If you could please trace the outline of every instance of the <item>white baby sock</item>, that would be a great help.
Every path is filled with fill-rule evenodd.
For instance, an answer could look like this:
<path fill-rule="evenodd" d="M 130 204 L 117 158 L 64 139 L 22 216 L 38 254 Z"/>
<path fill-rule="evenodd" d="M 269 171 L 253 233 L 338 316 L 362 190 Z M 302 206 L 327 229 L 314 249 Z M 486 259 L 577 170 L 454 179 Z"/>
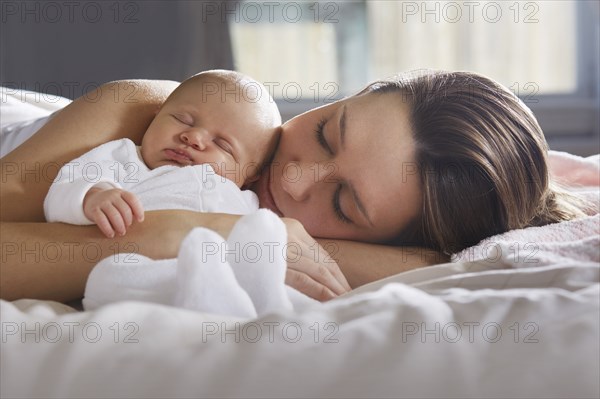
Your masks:
<path fill-rule="evenodd" d="M 84 298 L 82 302 L 85 310 L 92 310 L 109 303 L 127 300 L 150 302 L 168 305 L 172 305 L 172 300 L 176 287 L 176 259 L 154 260 L 136 253 L 121 253 L 105 258 L 94 267 L 87 280 Z"/>
<path fill-rule="evenodd" d="M 223 314 L 246 318 L 255 318 L 257 314 L 251 299 L 238 282 L 225 256 L 227 244 L 223 238 L 214 231 L 204 228 L 195 228 L 184 240 L 181 245 L 177 261 L 177 290 L 174 300 L 174 304 L 181 307 L 216 314 Z"/>
<path fill-rule="evenodd" d="M 285 286 L 285 278 L 287 267 L 287 262 L 285 258 L 285 247 L 287 243 L 287 232 L 284 224 L 277 215 L 266 209 L 261 209 L 251 214 L 243 216 L 234 226 L 227 240 L 228 247 L 227 258 L 240 285 L 246 290 L 253 302 L 258 315 L 294 309 L 287 294 Z"/>

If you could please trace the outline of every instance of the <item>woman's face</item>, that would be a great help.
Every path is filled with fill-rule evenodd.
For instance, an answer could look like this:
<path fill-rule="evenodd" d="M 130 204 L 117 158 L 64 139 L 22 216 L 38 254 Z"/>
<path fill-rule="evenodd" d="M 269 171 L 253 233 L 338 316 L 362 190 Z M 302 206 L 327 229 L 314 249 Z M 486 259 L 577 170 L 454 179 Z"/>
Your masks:
<path fill-rule="evenodd" d="M 414 146 L 409 121 L 409 105 L 403 101 L 401 95 L 391 94 L 368 94 L 343 100 L 305 113 L 294 118 L 283 125 L 280 141 L 271 166 L 266 169 L 254 188 L 259 197 L 261 207 L 269 208 L 281 216 L 297 219 L 303 224 L 308 233 L 316 237 L 346 239 L 369 242 L 383 242 L 395 237 L 420 212 L 421 196 L 414 158 Z"/>

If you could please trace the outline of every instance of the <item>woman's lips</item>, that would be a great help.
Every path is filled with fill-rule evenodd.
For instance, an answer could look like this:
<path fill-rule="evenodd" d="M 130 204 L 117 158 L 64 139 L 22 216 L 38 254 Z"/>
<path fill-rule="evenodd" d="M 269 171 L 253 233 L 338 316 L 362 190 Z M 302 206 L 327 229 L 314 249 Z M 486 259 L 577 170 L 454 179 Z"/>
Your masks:
<path fill-rule="evenodd" d="M 176 162 L 181 164 L 185 164 L 188 165 L 193 164 L 193 160 L 187 152 L 183 150 L 175 149 L 166 149 L 164 152 L 168 159 Z"/>

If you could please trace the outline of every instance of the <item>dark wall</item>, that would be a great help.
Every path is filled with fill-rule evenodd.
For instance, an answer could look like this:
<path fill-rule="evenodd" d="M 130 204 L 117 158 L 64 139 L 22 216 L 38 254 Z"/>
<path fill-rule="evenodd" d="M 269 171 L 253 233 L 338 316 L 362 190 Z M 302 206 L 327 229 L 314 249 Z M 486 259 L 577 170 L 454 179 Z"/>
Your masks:
<path fill-rule="evenodd" d="M 199 71 L 215 68 L 232 68 L 233 64 L 229 34 L 226 23 L 219 12 L 220 2 L 172 1 L 7 1 L 1 1 L 0 64 L 0 83 L 5 86 L 51 93 L 74 99 L 97 85 L 111 80 L 133 78 L 182 80 Z"/>

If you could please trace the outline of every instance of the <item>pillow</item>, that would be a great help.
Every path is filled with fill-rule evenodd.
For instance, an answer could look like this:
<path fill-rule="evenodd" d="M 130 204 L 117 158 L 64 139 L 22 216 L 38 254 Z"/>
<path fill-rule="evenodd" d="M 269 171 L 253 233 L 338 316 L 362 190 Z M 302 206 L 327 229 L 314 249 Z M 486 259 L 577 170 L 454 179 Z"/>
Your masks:
<path fill-rule="evenodd" d="M 0 86 L 0 159 L 24 142 L 42 127 L 51 117 L 56 112 L 69 104 L 72 100 L 58 96 L 24 90 L 14 89 Z"/>

